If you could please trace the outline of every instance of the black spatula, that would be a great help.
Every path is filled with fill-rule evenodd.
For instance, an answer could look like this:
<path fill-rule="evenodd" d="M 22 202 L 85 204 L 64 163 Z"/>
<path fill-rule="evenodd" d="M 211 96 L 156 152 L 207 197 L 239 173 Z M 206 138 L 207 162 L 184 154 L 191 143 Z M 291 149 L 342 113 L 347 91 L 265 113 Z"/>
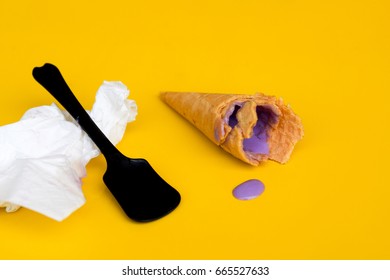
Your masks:
<path fill-rule="evenodd" d="M 174 210 L 180 202 L 181 198 L 179 192 L 162 179 L 145 159 L 134 159 L 126 157 L 114 146 L 93 121 L 76 98 L 68 86 L 57 67 L 51 64 L 46 64 L 41 67 L 37 67 L 33 69 L 33 77 L 67 110 L 94 142 L 107 160 L 107 170 L 103 177 L 104 182 L 129 218 L 139 222 L 148 222 L 162 217 Z"/>

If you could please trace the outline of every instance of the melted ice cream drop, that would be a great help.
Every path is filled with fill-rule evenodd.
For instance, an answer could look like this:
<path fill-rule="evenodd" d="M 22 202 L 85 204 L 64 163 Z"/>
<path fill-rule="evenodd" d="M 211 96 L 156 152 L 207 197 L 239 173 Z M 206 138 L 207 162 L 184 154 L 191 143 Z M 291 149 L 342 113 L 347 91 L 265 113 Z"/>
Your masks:
<path fill-rule="evenodd" d="M 256 179 L 253 179 L 246 181 L 234 188 L 233 192 L 233 196 L 238 199 L 241 200 L 248 200 L 256 198 L 264 192 L 265 188 L 264 184 L 260 181 Z"/>

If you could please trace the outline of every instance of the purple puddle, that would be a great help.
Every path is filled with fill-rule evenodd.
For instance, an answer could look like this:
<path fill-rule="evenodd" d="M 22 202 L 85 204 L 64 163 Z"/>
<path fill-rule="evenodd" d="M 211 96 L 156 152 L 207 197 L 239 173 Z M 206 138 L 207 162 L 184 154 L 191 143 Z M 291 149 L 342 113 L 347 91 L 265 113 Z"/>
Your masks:
<path fill-rule="evenodd" d="M 265 188 L 264 184 L 259 180 L 255 179 L 251 179 L 240 184 L 236 187 L 234 188 L 233 192 L 233 196 L 238 199 L 241 200 L 248 200 L 256 198 L 264 192 Z"/>

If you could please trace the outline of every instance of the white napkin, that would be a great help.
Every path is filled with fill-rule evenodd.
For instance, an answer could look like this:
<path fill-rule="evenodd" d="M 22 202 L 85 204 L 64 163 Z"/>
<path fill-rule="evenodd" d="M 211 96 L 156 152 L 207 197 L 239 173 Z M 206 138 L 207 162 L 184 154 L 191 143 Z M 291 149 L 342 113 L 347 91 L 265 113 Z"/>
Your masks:
<path fill-rule="evenodd" d="M 62 221 L 86 202 L 81 187 L 82 183 L 81 179 L 86 176 L 86 165 L 94 157 L 98 156 L 100 152 L 91 140 L 67 112 L 59 109 L 54 103 L 51 106 L 42 106 L 30 109 L 23 116 L 20 121 L 0 127 L 0 207 L 4 207 L 7 212 L 16 211 L 20 207 L 24 207 L 40 213 L 58 221 Z M 115 146 L 122 138 L 128 122 L 134 121 L 137 114 L 137 106 L 135 101 L 127 99 L 129 92 L 126 86 L 120 82 L 104 82 L 99 89 L 90 116 Z"/>

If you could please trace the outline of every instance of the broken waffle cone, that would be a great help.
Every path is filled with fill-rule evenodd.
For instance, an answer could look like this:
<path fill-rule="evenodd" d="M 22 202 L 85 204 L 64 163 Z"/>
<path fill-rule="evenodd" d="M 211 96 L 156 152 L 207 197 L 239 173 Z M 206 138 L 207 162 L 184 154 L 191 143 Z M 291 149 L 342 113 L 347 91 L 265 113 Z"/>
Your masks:
<path fill-rule="evenodd" d="M 162 100 L 204 133 L 209 139 L 229 153 L 245 162 L 255 166 L 268 159 L 283 163 L 288 161 L 296 143 L 303 137 L 303 127 L 300 118 L 279 98 L 262 94 L 249 95 L 237 94 L 219 94 L 172 92 L 165 92 L 161 94 Z"/>

